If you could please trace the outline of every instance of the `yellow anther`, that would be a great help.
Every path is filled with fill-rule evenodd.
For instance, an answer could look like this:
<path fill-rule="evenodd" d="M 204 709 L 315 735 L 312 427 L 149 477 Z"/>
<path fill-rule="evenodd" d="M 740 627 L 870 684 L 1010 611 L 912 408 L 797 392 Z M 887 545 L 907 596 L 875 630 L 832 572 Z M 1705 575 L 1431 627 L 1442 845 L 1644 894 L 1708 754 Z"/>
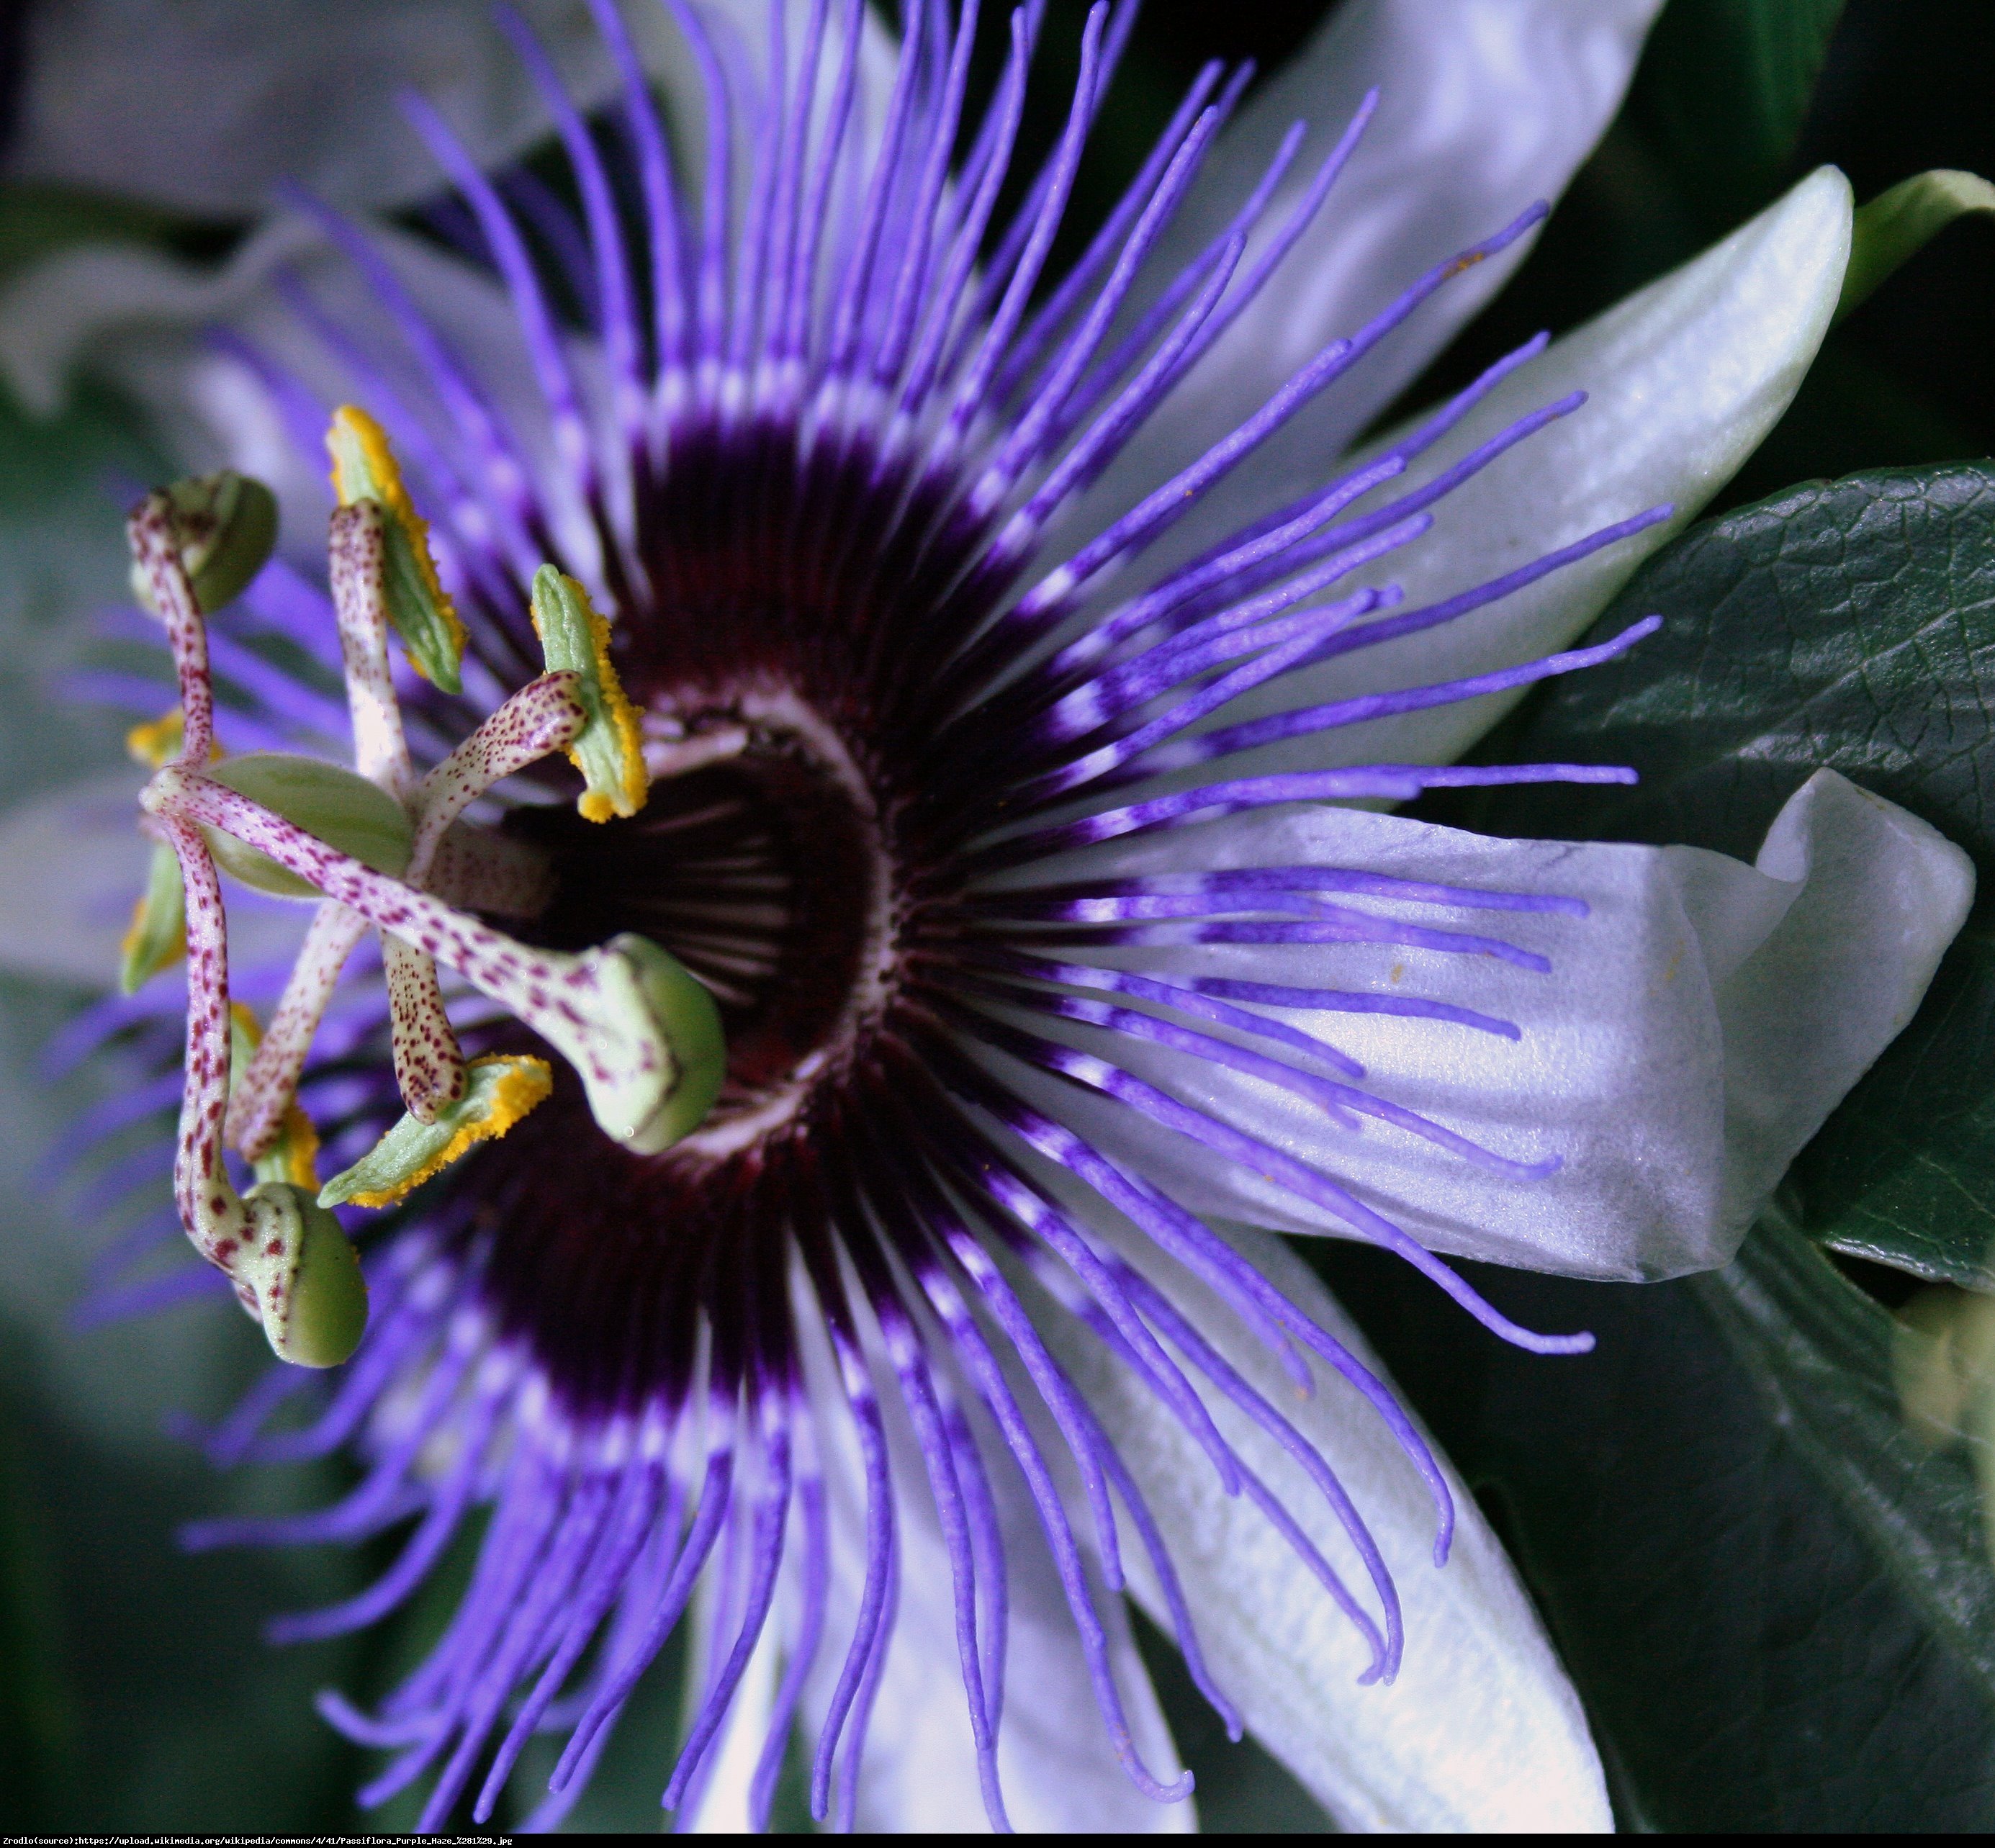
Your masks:
<path fill-rule="evenodd" d="M 410 661 L 419 672 L 452 692 L 459 690 L 458 670 L 467 634 L 440 582 L 430 544 L 428 524 L 416 513 L 384 431 L 367 413 L 350 404 L 335 410 L 325 441 L 332 462 L 331 483 L 340 506 L 372 499 L 387 515 L 391 535 L 386 575 L 390 618 L 405 644 Z"/>
<path fill-rule="evenodd" d="M 582 677 L 578 692 L 589 716 L 586 725 L 565 751 L 588 785 L 577 805 L 584 819 L 599 823 L 637 813 L 647 800 L 648 781 L 638 716 L 622 688 L 610 657 L 609 621 L 594 609 L 582 585 L 550 565 L 543 565 L 534 575 L 530 611 L 549 672 L 571 670 Z"/>
<path fill-rule="evenodd" d="M 184 714 L 177 705 L 156 720 L 134 726 L 126 734 L 125 747 L 131 758 L 143 768 L 156 771 L 180 755 L 184 733 Z"/>
<path fill-rule="evenodd" d="M 360 1161 L 326 1184 L 318 1196 L 321 1206 L 349 1204 L 369 1207 L 390 1206 L 465 1154 L 476 1142 L 502 1137 L 551 1093 L 551 1070 L 545 1060 L 523 1055 L 489 1055 L 472 1061 L 463 1097 L 441 1111 L 435 1122 L 427 1125 L 406 1114 Z"/>
<path fill-rule="evenodd" d="M 125 747 L 130 757 L 141 767 L 156 771 L 178 758 L 183 747 L 185 724 L 181 709 L 177 705 L 156 720 L 135 726 L 126 733 Z M 209 753 L 211 761 L 219 761 L 225 754 L 218 742 L 212 742 Z"/>
<path fill-rule="evenodd" d="M 316 1162 L 320 1144 L 315 1128 L 300 1106 L 294 1101 L 287 1108 L 276 1139 L 254 1166 L 259 1178 L 283 1180 L 314 1196 L 321 1185 Z M 275 1172 L 266 1172 L 266 1167 L 274 1167 Z"/>

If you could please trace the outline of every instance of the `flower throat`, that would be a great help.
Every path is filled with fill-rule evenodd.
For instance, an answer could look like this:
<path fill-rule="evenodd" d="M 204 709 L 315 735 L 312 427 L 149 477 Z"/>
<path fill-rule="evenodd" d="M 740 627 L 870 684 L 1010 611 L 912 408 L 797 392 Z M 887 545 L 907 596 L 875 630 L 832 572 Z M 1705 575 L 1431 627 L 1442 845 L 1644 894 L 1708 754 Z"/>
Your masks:
<path fill-rule="evenodd" d="M 881 825 L 867 781 L 836 733 L 794 692 L 768 687 L 732 694 L 658 696 L 646 712 L 647 757 L 655 774 L 649 803 L 637 816 L 591 826 L 566 805 L 519 808 L 509 817 L 508 830 L 548 854 L 556 881 L 548 906 L 522 933 L 552 948 L 582 950 L 634 931 L 668 946 L 716 996 L 726 1031 L 728 1064 L 720 1095 L 706 1124 L 676 1151 L 679 1159 L 729 1156 L 791 1120 L 807 1091 L 848 1063 L 881 1018 L 895 985 L 894 881 Z"/>

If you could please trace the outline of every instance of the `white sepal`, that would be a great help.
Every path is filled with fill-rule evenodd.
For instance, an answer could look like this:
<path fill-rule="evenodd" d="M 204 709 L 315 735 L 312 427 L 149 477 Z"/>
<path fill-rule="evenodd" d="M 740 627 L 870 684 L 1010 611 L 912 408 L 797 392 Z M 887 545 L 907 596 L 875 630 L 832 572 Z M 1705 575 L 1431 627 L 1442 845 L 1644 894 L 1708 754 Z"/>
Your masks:
<path fill-rule="evenodd" d="M 998 1765 L 1010 1822 L 1020 1833 L 1180 1833 L 1197 1826 L 1193 1801 L 1162 1805 L 1138 1792 L 1117 1760 L 1094 1697 L 1082 1650 L 1032 1500 L 1018 1473 L 981 1418 L 978 1419 L 1008 1567 L 1009 1613 L 1003 1714 L 998 1734 Z M 876 1366 L 894 1477 L 900 1561 L 898 1617 L 870 1724 L 858 1785 L 855 1826 L 864 1833 L 946 1834 L 987 1830 L 955 1633 L 949 1569 L 919 1448 L 895 1396 L 890 1370 Z M 842 1412 L 821 1418 L 830 1545 L 829 1606 L 823 1648 L 803 1695 L 804 1736 L 812 1750 L 853 1630 L 865 1568 L 865 1486 L 855 1440 Z M 1138 1753 L 1159 1777 L 1175 1776 L 1179 1762 L 1119 1597 L 1097 1598 L 1117 1684 Z M 1047 1418 L 1032 1418 L 1050 1464 L 1062 1477 L 1077 1537 L 1092 1555 L 1083 1499 L 1060 1463 L 1059 1440 Z M 814 1403 L 829 1408 L 841 1397 L 814 1326 L 800 1325 Z M 1013 1382 L 1029 1417 L 1037 1403 L 1021 1377 Z"/>
<path fill-rule="evenodd" d="M 12 974 L 108 990 L 118 974 L 121 943 L 134 900 L 145 888 L 151 848 L 132 823 L 133 777 L 129 771 L 33 797 L 0 819 L 0 968 Z"/>
<path fill-rule="evenodd" d="M 1221 139 L 1190 200 L 1162 241 L 1150 273 L 1167 280 L 1215 236 L 1251 191 L 1294 122 L 1309 131 L 1247 254 L 1242 273 L 1282 223 L 1370 89 L 1379 90 L 1379 109 L 1328 199 L 1263 291 L 1146 427 L 1142 441 L 1093 496 L 1078 523 L 1092 526 L 1238 425 L 1321 347 L 1358 329 L 1432 266 L 1492 235 L 1538 198 L 1557 199 L 1617 109 L 1659 0 L 1351 0 L 1252 99 Z M 1528 240 L 1450 283 L 1351 375 L 1325 393 L 1214 495 L 1214 514 L 1196 517 L 1202 531 L 1274 506 L 1268 486 L 1299 467 L 1320 479 L 1323 468 L 1495 292 L 1530 248 Z"/>
<path fill-rule="evenodd" d="M 484 165 L 514 160 L 551 132 L 550 117 L 530 75 L 479 0 L 398 0 L 396 5 L 333 9 L 309 0 L 265 0 L 248 10 L 237 0 L 68 0 L 32 18 L 21 137 L 9 160 L 15 177 L 142 198 L 184 211 L 227 217 L 262 212 L 280 180 L 297 180 L 347 206 L 387 208 L 406 205 L 439 191 L 434 163 L 399 114 L 398 96 L 411 87 L 437 104 Z M 582 108 L 597 106 L 614 92 L 614 71 L 587 8 L 571 0 L 514 0 L 544 42 Z M 656 9 L 631 9 L 631 22 L 648 68 L 670 84 L 688 87 L 685 52 Z M 753 0 L 719 0 L 719 9 L 753 25 L 764 10 Z"/>
<path fill-rule="evenodd" d="M 1432 1249 L 1561 1274 L 1636 1280 L 1722 1266 L 1793 1156 L 1909 1018 L 1967 911 L 1974 879 L 1967 857 L 1921 821 L 1822 771 L 1782 809 L 1756 867 L 1699 848 L 1495 840 L 1386 816 L 1328 809 L 1244 817 L 1121 847 L 1091 862 L 1114 875 L 1316 864 L 1460 887 L 1582 898 L 1587 917 L 1359 901 L 1356 908 L 1422 926 L 1492 937 L 1550 960 L 1544 973 L 1495 957 L 1384 943 L 1153 947 L 1094 956 L 1163 977 L 1195 975 L 1438 1001 L 1516 1025 L 1518 1040 L 1444 1021 L 1283 1009 L 1279 1015 L 1362 1063 L 1365 1087 L 1515 1162 L 1562 1164 L 1541 1178 L 1493 1172 L 1396 1126 L 1339 1127 L 1318 1101 L 1188 1054 L 1082 1028 L 1063 1034 L 1333 1179 Z M 1267 1176 L 1094 1094 L 1020 1078 L 1021 1084 L 1099 1146 L 1132 1159 L 1194 1211 L 1293 1231 L 1348 1232 L 1346 1225 Z"/>
<path fill-rule="evenodd" d="M 1349 1830 L 1532 1833 L 1605 1830 L 1612 1827 L 1599 1765 L 1580 1705 L 1523 1587 L 1466 1487 L 1447 1469 L 1458 1520 L 1451 1558 L 1444 1568 L 1433 1565 L 1435 1513 L 1426 1485 L 1372 1409 L 1343 1381 L 1321 1377 L 1307 1399 L 1211 1292 L 1128 1234 L 1118 1242 L 1168 1290 L 1199 1331 L 1325 1458 L 1364 1517 L 1396 1578 L 1406 1624 L 1404 1663 L 1391 1685 L 1359 1685 L 1370 1650 L 1296 1554 L 1245 1496 L 1228 1497 L 1199 1444 L 1140 1381 L 1071 1321 L 1049 1317 L 1047 1332 L 1131 1469 L 1162 1530 L 1215 1683 L 1239 1705 L 1248 1727 Z M 1275 1440 L 1214 1393 L 1212 1414 L 1240 1458 L 1276 1492 L 1348 1585 L 1364 1586 L 1364 1570 L 1317 1489 Z M 1274 1236 L 1242 1227 L 1228 1235 L 1264 1276 L 1384 1377 L 1358 1331 L 1303 1264 Z M 1131 1549 L 1131 1584 L 1143 1606 L 1166 1628 L 1170 1620 L 1145 1561 Z"/>
<path fill-rule="evenodd" d="M 118 977 L 121 942 L 136 900 L 145 888 L 151 847 L 134 823 L 135 778 L 129 769 L 33 796 L 0 817 L 0 973 L 108 991 Z M 232 916 L 232 954 L 240 964 L 263 965 L 294 954 L 299 933 L 296 921 L 280 908 L 249 901 Z"/>
<path fill-rule="evenodd" d="M 1562 648 L 1581 636 L 1643 560 L 1688 522 L 1743 463 L 1791 401 L 1832 318 L 1850 249 L 1851 189 L 1839 170 L 1824 167 L 1707 252 L 1555 342 L 1541 358 L 1512 373 L 1447 441 L 1388 489 L 1396 496 L 1427 479 L 1529 412 L 1579 390 L 1589 394 L 1581 408 L 1531 436 L 1438 504 L 1434 529 L 1367 575 L 1401 585 L 1409 611 L 1492 581 L 1601 529 L 1667 503 L 1673 517 L 1444 626 L 1348 654 L 1270 685 L 1218 715 L 1217 723 L 1361 694 L 1420 686 L 1509 667 Z M 1451 762 L 1515 702 L 1515 693 L 1439 707 L 1299 739 L 1238 761 L 1252 772 L 1360 762 Z"/>

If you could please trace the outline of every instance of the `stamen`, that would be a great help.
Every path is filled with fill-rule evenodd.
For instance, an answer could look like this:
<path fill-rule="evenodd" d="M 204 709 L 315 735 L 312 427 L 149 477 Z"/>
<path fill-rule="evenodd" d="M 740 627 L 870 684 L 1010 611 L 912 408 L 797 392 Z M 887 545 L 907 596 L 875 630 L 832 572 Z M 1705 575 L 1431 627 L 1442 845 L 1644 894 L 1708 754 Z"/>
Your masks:
<path fill-rule="evenodd" d="M 163 491 L 179 558 L 199 608 L 205 612 L 220 609 L 242 592 L 267 561 L 275 544 L 278 517 L 275 497 L 262 483 L 229 469 L 208 476 L 181 479 Z M 160 597 L 150 566 L 142 559 L 135 562 L 130 582 L 140 605 L 165 620 L 170 602 Z"/>
<path fill-rule="evenodd" d="M 369 498 L 336 508 L 330 520 L 329 572 L 349 706 L 356 768 L 363 775 L 400 795 L 411 781 L 410 759 L 398 704 L 390 675 L 385 639 L 390 616 L 388 571 L 390 517 L 379 500 Z"/>
<path fill-rule="evenodd" d="M 322 1207 L 349 1204 L 380 1208 L 396 1203 L 483 1141 L 502 1137 L 552 1092 L 551 1070 L 546 1061 L 528 1056 L 491 1055 L 471 1062 L 462 1097 L 441 1108 L 431 1120 L 407 1114 L 360 1161 L 327 1182 L 317 1197 Z"/>
<path fill-rule="evenodd" d="M 253 1161 L 261 1156 L 279 1133 L 315 1035 L 348 957 L 367 929 L 367 920 L 340 905 L 323 902 L 314 915 L 267 1032 L 231 1098 L 225 1132 L 229 1142 Z"/>
<path fill-rule="evenodd" d="M 385 548 L 379 572 L 388 617 L 405 645 L 411 665 L 445 692 L 461 692 L 459 667 L 468 637 L 438 576 L 430 548 L 428 524 L 415 512 L 384 432 L 365 411 L 349 404 L 336 410 L 327 438 L 334 490 L 342 509 L 371 500 L 384 515 Z"/>
<path fill-rule="evenodd" d="M 279 1355 L 307 1365 L 335 1365 L 352 1352 L 366 1321 L 366 1290 L 344 1232 L 312 1195 L 316 1138 L 293 1095 L 306 1050 L 362 916 L 382 929 L 397 1075 L 410 1108 L 407 1125 L 341 1180 L 340 1197 L 391 1201 L 479 1141 L 502 1135 L 551 1088 L 544 1062 L 510 1060 L 472 1093 L 438 988 L 431 944 L 405 939 L 410 920 L 460 919 L 394 876 L 414 860 L 416 825 L 396 793 L 409 782 L 407 752 L 382 645 L 389 620 L 454 679 L 462 630 L 447 626 L 425 548 L 397 473 L 377 428 L 350 408 L 336 418 L 329 441 L 344 504 L 332 521 L 334 572 L 357 748 L 370 778 L 314 758 L 263 752 L 215 764 L 205 631 L 192 574 L 225 540 L 231 572 L 245 569 L 245 542 L 229 524 L 228 510 L 256 504 L 237 486 L 216 521 L 193 534 L 214 542 L 205 554 L 179 529 L 179 507 L 204 514 L 215 497 L 167 489 L 142 502 L 129 523 L 135 558 L 167 622 L 181 686 L 181 722 L 140 728 L 132 747 L 157 768 L 142 799 L 175 864 L 141 909 L 127 969 L 149 974 L 163 954 L 176 900 L 191 891 L 189 1038 L 175 1190 L 184 1228 L 260 1321 Z M 558 969 L 498 953 L 489 965 L 552 1041 L 582 1064 L 592 1097 L 623 1139 L 649 1149 L 668 1146 L 703 1118 L 718 1090 L 724 1053 L 712 998 L 663 951 L 633 937 Z M 491 781 L 581 734 L 589 689 L 598 716 L 636 757 L 636 724 L 606 661 L 606 637 L 578 591 L 564 608 L 563 639 L 585 638 L 596 674 L 561 672 L 537 682 L 423 788 L 424 870 L 458 812 Z M 254 1018 L 231 1008 L 217 857 L 247 884 L 311 898 L 359 874 L 363 895 L 354 906 L 322 905 L 280 1011 L 280 1036 L 261 1063 Z M 238 1060 L 246 1069 L 242 1130 L 260 1181 L 246 1201 L 236 1195 L 221 1156 Z M 582 992 L 601 1004 L 593 1020 L 577 1001 Z"/>
<path fill-rule="evenodd" d="M 565 747 L 571 761 L 582 773 L 588 787 L 576 804 L 584 818 L 597 823 L 634 815 L 644 805 L 648 788 L 641 730 L 610 659 L 609 622 L 593 609 L 583 586 L 551 565 L 544 565 L 534 574 L 531 613 L 550 671 L 575 675 L 575 692 L 587 716 L 583 728 Z"/>
<path fill-rule="evenodd" d="M 580 675 L 565 672 L 550 673 L 520 689 L 424 778 L 410 800 L 418 816 L 407 872 L 411 884 L 422 884 L 448 830 L 469 804 L 506 778 L 572 743 L 587 723 L 588 713 L 580 695 Z"/>
<path fill-rule="evenodd" d="M 223 1163 L 221 1135 L 232 1064 L 225 922 L 215 868 L 198 829 L 170 818 L 162 823 L 180 860 L 189 899 L 190 943 L 186 1078 L 175 1166 L 175 1193 L 183 1225 L 204 1256 L 229 1279 L 243 1307 L 259 1321 L 274 1352 L 295 1364 L 319 1367 L 338 1365 L 356 1348 L 367 1320 L 366 1289 L 352 1250 L 338 1222 L 298 1187 L 283 1180 L 263 1180 L 246 1199 L 237 1194 Z"/>
<path fill-rule="evenodd" d="M 717 1094 L 724 1059 L 718 1017 L 708 991 L 654 944 L 628 934 L 578 957 L 531 950 L 350 856 L 220 782 L 172 768 L 161 772 L 143 799 L 153 812 L 177 813 L 245 843 L 309 889 L 335 900 L 445 962 L 556 1047 L 581 1073 L 598 1122 L 609 1135 L 641 1152 L 655 1152 L 691 1132 Z"/>
<path fill-rule="evenodd" d="M 380 933 L 384 969 L 389 993 L 392 1057 L 398 1087 L 410 1116 L 425 1124 L 436 1122 L 440 1111 L 463 1096 L 465 1083 L 465 1063 L 444 1005 L 434 959 L 393 932 Z"/>
<path fill-rule="evenodd" d="M 180 761 L 200 764 L 210 758 L 213 739 L 213 709 L 201 606 L 181 551 L 175 503 L 170 489 L 149 494 L 128 518 L 127 534 L 134 557 L 136 575 L 145 584 L 144 603 L 164 622 L 180 685 L 181 722 Z"/>

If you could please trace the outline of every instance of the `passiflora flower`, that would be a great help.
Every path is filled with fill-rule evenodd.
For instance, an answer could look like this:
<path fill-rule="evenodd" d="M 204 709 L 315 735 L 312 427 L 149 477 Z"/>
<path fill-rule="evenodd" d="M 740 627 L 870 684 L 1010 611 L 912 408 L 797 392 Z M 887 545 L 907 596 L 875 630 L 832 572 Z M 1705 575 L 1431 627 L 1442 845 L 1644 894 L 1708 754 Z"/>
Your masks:
<path fill-rule="evenodd" d="M 179 716 L 135 736 L 155 860 L 125 952 L 129 985 L 79 1032 L 128 1034 L 181 1093 L 178 1219 L 288 1362 L 211 1440 L 224 1461 L 358 1450 L 361 1486 L 322 1512 L 200 1529 L 199 1544 L 355 1540 L 414 1521 L 386 1575 L 348 1604 L 286 1620 L 293 1638 L 365 1626 L 411 1594 L 481 1505 L 491 1510 L 456 1617 L 427 1660 L 372 1712 L 328 1696 L 329 1719 L 391 1757 L 369 1797 L 428 1780 L 425 1825 L 489 1813 L 536 1731 L 563 1741 L 537 1826 L 566 1812 L 645 1668 L 689 1625 L 688 1732 L 661 1774 L 681 1815 L 760 1824 L 799 1724 L 817 1812 L 880 1827 L 1178 1826 L 1190 1793 L 1129 1634 L 1125 1590 L 1155 1616 L 1231 1729 L 1252 1728 L 1348 1824 L 1598 1827 L 1609 1819 L 1585 1723 L 1502 1552 L 1348 1321 L 1272 1228 L 1365 1238 L 1397 1252 L 1493 1335 L 1557 1359 L 1590 1338 L 1515 1327 L 1436 1254 L 1626 1280 L 1722 1264 L 1796 1150 L 1914 1009 L 1970 895 L 1966 860 L 1921 823 L 1825 772 L 1784 809 L 1755 867 L 1699 850 L 1484 840 L 1376 811 L 1440 785 L 1626 780 L 1613 766 L 1452 764 L 1520 689 L 1640 644 L 1568 648 L 1638 562 L 1719 485 L 1785 406 L 1828 321 L 1849 249 L 1848 187 L 1825 170 L 1696 263 L 1553 346 L 1535 340 L 1415 424 L 1336 459 L 1505 272 L 1615 105 L 1654 5 L 1353 0 L 1295 66 L 1243 108 L 1246 72 L 1203 71 L 1121 201 L 1063 276 L 1048 258 L 1133 12 L 1092 9 L 1063 132 L 1001 215 L 1044 7 L 1021 8 L 988 100 L 967 104 L 976 6 L 908 4 L 896 46 L 853 0 L 644 11 L 596 1 L 500 22 L 515 61 L 483 88 L 442 5 L 341 28 L 318 121 L 286 110 L 307 53 L 220 46 L 211 106 L 133 127 L 199 206 L 262 205 L 269 158 L 305 180 L 218 277 L 87 249 L 22 280 L 0 305 L 0 354 L 30 393 L 94 354 L 151 397 L 196 469 L 132 516 L 137 586 L 173 650 Z M 455 197 L 424 239 L 369 214 L 428 192 L 380 122 L 383 65 L 418 79 L 403 107 Z M 17 962 L 72 969 L 94 942 L 47 896 L 9 933 Z M 234 930 L 285 896 L 314 907 L 288 970 Z M 115 172 L 31 105 L 30 170 Z M 15 888 L 58 836 L 43 809 L 6 837 Z M 565 191 L 514 158 L 541 122 L 561 146 Z M 56 14 L 46 53 L 94 70 L 76 18 Z M 704 124 L 695 156 L 667 131 L 658 88 Z M 307 1421 L 283 1424 L 286 1399 L 343 1362 Z M 136 10 L 180 47 L 191 9 Z"/>

